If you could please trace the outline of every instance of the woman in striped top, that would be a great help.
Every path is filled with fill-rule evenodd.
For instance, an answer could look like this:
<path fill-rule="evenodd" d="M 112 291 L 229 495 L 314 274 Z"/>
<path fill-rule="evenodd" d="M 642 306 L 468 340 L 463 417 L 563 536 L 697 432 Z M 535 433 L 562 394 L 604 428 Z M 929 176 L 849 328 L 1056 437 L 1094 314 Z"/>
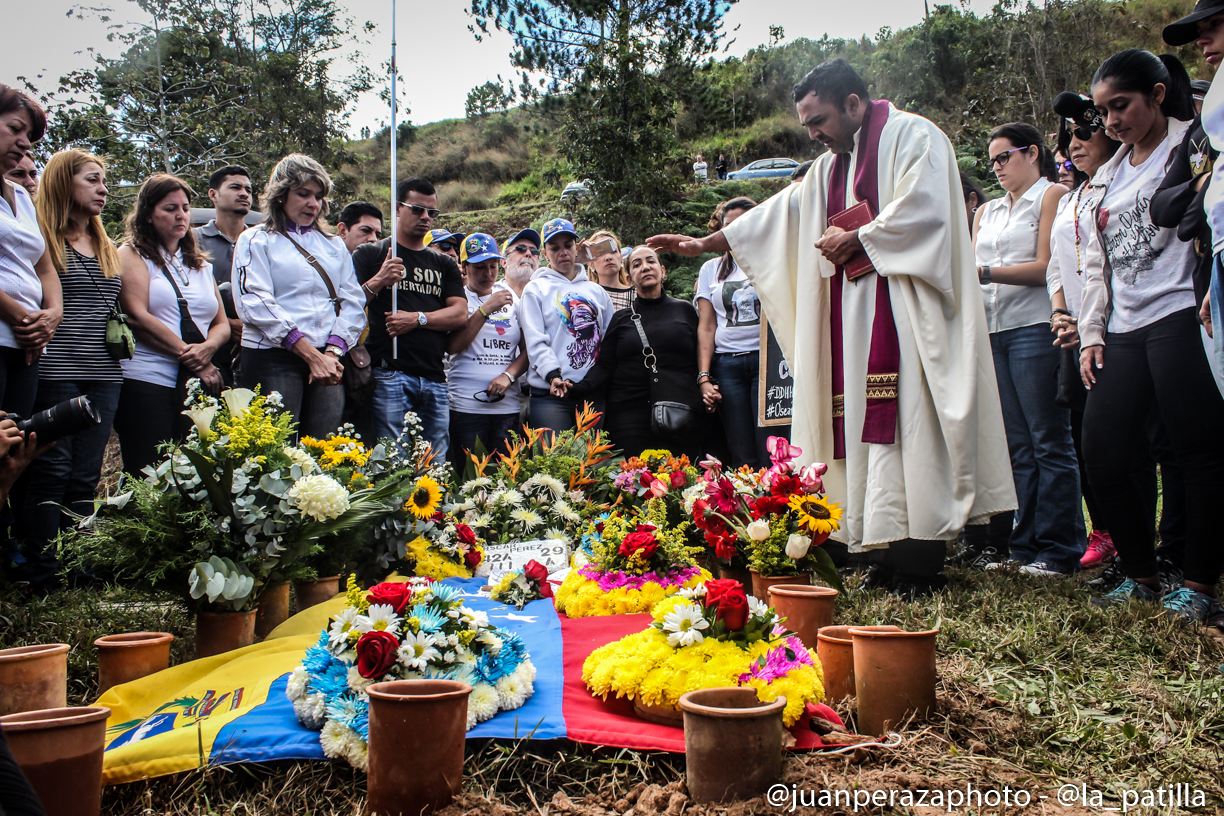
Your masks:
<path fill-rule="evenodd" d="M 104 160 L 82 150 L 73 149 L 55 154 L 47 164 L 36 206 L 39 226 L 63 291 L 63 318 L 40 360 L 38 389 L 33 411 L 40 411 L 77 396 L 87 396 L 103 420 L 98 425 L 62 439 L 31 464 L 25 504 L 26 538 L 26 578 L 35 590 L 48 589 L 58 581 L 58 564 L 53 543 L 58 532 L 72 522 L 61 506 L 89 516 L 122 386 L 120 363 L 108 353 L 105 343 L 107 315 L 116 308 L 120 290 L 120 260 L 100 218 L 108 193 Z"/>

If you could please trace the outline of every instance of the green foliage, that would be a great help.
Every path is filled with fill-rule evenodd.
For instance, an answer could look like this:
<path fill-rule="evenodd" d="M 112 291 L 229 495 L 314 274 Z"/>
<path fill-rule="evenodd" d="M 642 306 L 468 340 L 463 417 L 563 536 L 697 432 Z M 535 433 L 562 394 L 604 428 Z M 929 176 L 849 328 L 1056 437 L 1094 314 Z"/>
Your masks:
<path fill-rule="evenodd" d="M 499 82 L 488 81 L 470 90 L 465 103 L 465 116 L 470 119 L 485 116 L 491 113 L 503 111 L 514 101 L 514 92 L 503 87 L 499 78 Z"/>

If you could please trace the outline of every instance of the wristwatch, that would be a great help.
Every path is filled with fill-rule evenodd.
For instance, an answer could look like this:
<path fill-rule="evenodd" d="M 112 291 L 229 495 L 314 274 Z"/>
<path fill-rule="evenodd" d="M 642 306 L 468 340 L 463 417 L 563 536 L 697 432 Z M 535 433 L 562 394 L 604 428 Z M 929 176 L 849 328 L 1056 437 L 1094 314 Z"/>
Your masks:
<path fill-rule="evenodd" d="M 509 380 L 511 385 L 515 382 L 517 378 L 512 374 L 508 371 L 503 371 L 502 374 L 506 376 Z"/>
<path fill-rule="evenodd" d="M 697 381 L 699 385 L 705 380 L 711 378 L 711 373 L 708 371 L 702 371 L 697 374 Z"/>
<path fill-rule="evenodd" d="M 978 269 L 980 284 L 987 285 L 991 283 L 991 266 L 980 266 Z"/>
<path fill-rule="evenodd" d="M 337 359 L 342 358 L 344 353 L 338 346 L 332 345 L 328 345 L 323 352 L 334 355 Z"/>
<path fill-rule="evenodd" d="M 418 311 L 417 323 L 421 326 L 427 325 L 428 321 L 427 315 L 423 312 Z"/>

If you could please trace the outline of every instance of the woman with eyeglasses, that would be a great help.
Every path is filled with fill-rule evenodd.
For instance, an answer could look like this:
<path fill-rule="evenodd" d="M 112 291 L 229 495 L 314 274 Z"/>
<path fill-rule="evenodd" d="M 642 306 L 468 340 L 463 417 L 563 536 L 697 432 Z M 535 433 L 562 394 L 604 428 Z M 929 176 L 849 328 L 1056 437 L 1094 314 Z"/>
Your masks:
<path fill-rule="evenodd" d="M 452 356 L 448 379 L 450 410 L 450 456 L 457 475 L 461 477 L 478 439 L 487 451 L 506 450 L 509 435 L 519 420 L 519 389 L 512 387 L 527 369 L 527 359 L 517 312 L 519 298 L 507 283 L 498 281 L 499 263 L 504 259 L 493 236 L 475 232 L 465 237 L 461 247 L 469 315 L 466 325 L 448 336 L 447 351 Z"/>
<path fill-rule="evenodd" d="M 300 434 L 321 438 L 335 431 L 341 424 L 345 398 L 342 382 L 342 359 L 355 345 L 366 324 L 365 301 L 354 270 L 353 260 L 343 240 L 329 231 L 325 219 L 332 182 L 325 169 L 315 160 L 302 154 L 289 154 L 274 167 L 261 197 L 267 221 L 242 233 L 235 247 L 233 265 L 235 307 L 243 324 L 241 384 L 250 389 L 260 385 L 263 394 L 279 391 L 286 410 L 295 418 Z"/>
<path fill-rule="evenodd" d="M 1054 152 L 1055 167 L 1057 175 L 1057 181 L 1070 191 L 1074 191 L 1086 178 L 1082 172 L 1078 170 L 1075 165 L 1061 149 Z"/>
<path fill-rule="evenodd" d="M 1133 49 L 1106 58 L 1092 80 L 1092 97 L 1109 131 L 1123 146 L 1094 176 L 1090 188 L 1101 197 L 1089 220 L 1082 311 L 1079 321 L 1081 375 L 1088 391 L 1084 421 L 1084 451 L 1093 490 L 1128 578 L 1109 594 L 1091 600 L 1099 608 L 1125 607 L 1133 603 L 1160 603 L 1177 618 L 1193 625 L 1209 624 L 1224 616 L 1215 594 L 1224 553 L 1219 544 L 1214 509 L 1224 489 L 1224 400 L 1215 384 L 1200 335 L 1192 276 L 1196 261 L 1192 245 L 1179 240 L 1174 229 L 1158 227 L 1151 219 L 1151 200 L 1164 179 L 1171 155 L 1187 134 L 1194 116 L 1188 75 L 1177 57 Z M 1183 474 L 1186 496 L 1186 543 L 1183 587 L 1167 591 L 1162 587 L 1154 544 L 1154 520 L 1133 475 L 1141 451 L 1136 444 L 1155 405 Z"/>
<path fill-rule="evenodd" d="M 1055 404 L 1059 353 L 1048 337 L 1051 306 L 1045 283 L 1050 254 L 1050 232 L 1059 201 L 1069 191 L 1049 179 L 1054 178 L 1053 158 L 1039 131 L 1028 124 L 1012 123 L 993 129 L 987 145 L 993 171 L 1006 194 L 979 207 L 974 224 L 974 245 L 1018 503 L 1005 551 L 1002 535 L 1009 525 L 995 517 L 995 553 L 982 552 L 975 565 L 1002 564 L 1005 559 L 1019 566 L 1022 573 L 1039 576 L 1067 575 L 1077 570 L 1086 546 L 1086 531 L 1080 507 L 1080 489 L 1068 409 Z"/>

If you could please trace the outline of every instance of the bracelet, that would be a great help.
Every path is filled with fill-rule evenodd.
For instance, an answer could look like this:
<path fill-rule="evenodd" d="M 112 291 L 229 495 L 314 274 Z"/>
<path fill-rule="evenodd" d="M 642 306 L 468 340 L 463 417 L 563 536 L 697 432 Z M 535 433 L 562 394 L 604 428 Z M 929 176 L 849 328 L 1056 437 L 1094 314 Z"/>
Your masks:
<path fill-rule="evenodd" d="M 362 289 L 366 291 L 370 296 L 376 296 L 376 292 L 375 292 L 369 287 L 367 283 L 362 283 Z"/>
<path fill-rule="evenodd" d="M 991 283 L 991 267 L 987 266 L 979 266 L 978 269 L 979 283 L 983 285 L 987 285 Z"/>
<path fill-rule="evenodd" d="M 708 380 L 712 374 L 708 371 L 700 371 L 697 375 L 697 381 L 699 385 L 702 381 L 703 383 L 703 379 Z"/>
<path fill-rule="evenodd" d="M 490 319 L 490 315 L 484 311 L 483 306 L 478 306 L 477 311 L 483 316 L 486 321 Z"/>

